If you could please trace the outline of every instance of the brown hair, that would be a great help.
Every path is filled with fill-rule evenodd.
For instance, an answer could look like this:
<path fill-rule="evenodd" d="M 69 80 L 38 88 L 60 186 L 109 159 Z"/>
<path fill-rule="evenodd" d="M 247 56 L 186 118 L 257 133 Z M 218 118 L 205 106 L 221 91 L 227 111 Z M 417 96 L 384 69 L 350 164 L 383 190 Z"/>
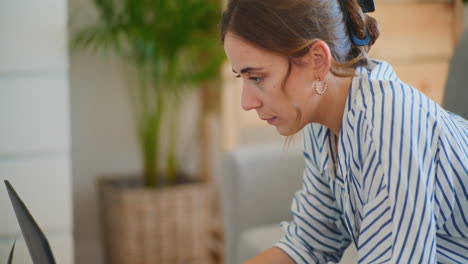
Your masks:
<path fill-rule="evenodd" d="M 306 54 L 311 44 L 319 38 L 329 45 L 332 56 L 332 63 L 331 72 L 338 76 L 350 76 L 356 66 L 364 66 L 368 64 L 368 58 L 367 53 L 379 36 L 377 21 L 363 12 L 357 0 L 230 0 L 223 14 L 221 24 L 221 42 L 223 43 L 227 32 L 231 32 L 251 43 L 267 50 L 289 57 L 289 68 L 284 83 L 289 75 L 291 63 L 295 63 L 295 58 L 299 58 Z M 358 46 L 353 44 L 350 39 L 351 30 L 359 39 L 364 39 L 367 31 L 371 42 L 366 46 Z"/>
<path fill-rule="evenodd" d="M 379 36 L 379 31 L 377 21 L 363 12 L 357 0 L 228 0 L 228 5 L 222 16 L 220 34 L 222 44 L 227 33 L 231 32 L 252 44 L 267 50 L 288 57 L 288 70 L 282 82 L 282 90 L 290 75 L 292 63 L 298 63 L 297 59 L 307 54 L 312 43 L 319 39 L 324 41 L 329 45 L 332 57 L 331 73 L 339 77 L 353 76 L 356 66 L 365 66 L 369 63 L 368 52 Z M 351 40 L 350 33 L 361 39 L 365 39 L 366 31 L 369 35 L 369 45 L 365 46 L 354 45 Z M 297 121 L 301 120 L 302 113 L 296 107 L 297 115 Z M 289 136 L 284 144 L 288 146 L 291 139 Z"/>

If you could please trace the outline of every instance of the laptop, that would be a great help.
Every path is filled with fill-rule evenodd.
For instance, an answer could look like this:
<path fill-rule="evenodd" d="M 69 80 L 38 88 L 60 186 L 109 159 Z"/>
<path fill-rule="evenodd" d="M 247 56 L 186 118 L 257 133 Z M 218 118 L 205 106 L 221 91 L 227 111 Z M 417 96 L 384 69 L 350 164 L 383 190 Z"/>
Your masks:
<path fill-rule="evenodd" d="M 38 225 L 19 196 L 16 192 L 13 187 L 8 180 L 5 180 L 5 184 L 12 204 L 19 224 L 25 241 L 30 255 L 32 259 L 34 264 L 56 264 L 48 241 Z"/>

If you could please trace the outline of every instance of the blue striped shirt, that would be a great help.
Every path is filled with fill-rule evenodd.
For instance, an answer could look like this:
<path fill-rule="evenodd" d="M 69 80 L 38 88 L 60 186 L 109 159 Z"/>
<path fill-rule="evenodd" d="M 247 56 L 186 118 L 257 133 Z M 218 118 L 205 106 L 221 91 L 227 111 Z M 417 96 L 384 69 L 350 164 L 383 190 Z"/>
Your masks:
<path fill-rule="evenodd" d="M 338 262 L 349 243 L 354 243 L 358 251 L 358 263 L 468 263 L 468 122 L 460 117 L 445 110 L 412 87 L 398 79 L 390 65 L 386 62 L 374 60 L 368 68 L 358 67 L 347 98 L 340 133 L 338 138 L 327 128 L 319 124 L 311 123 L 304 128 L 304 146 L 305 166 L 302 189 L 296 192 L 292 204 L 293 221 L 281 223 L 285 236 L 274 246 L 283 250 L 297 263 L 317 263 Z"/>

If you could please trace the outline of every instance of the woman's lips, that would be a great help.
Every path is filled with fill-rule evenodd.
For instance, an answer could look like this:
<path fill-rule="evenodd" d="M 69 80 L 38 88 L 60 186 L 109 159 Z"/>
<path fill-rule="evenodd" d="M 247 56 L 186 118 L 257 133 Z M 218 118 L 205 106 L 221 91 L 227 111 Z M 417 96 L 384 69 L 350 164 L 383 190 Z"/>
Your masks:
<path fill-rule="evenodd" d="M 276 119 L 276 117 L 272 117 L 274 118 L 266 119 L 265 119 L 268 123 L 269 124 L 271 125 Z"/>

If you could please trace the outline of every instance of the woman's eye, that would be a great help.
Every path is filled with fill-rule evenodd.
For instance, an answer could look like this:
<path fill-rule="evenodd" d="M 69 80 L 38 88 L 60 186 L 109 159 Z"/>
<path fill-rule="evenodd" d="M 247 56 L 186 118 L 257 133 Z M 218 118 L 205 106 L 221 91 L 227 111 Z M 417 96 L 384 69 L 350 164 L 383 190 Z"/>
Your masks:
<path fill-rule="evenodd" d="M 255 83 L 259 83 L 264 79 L 262 77 L 249 77 L 249 79 L 254 81 Z"/>

